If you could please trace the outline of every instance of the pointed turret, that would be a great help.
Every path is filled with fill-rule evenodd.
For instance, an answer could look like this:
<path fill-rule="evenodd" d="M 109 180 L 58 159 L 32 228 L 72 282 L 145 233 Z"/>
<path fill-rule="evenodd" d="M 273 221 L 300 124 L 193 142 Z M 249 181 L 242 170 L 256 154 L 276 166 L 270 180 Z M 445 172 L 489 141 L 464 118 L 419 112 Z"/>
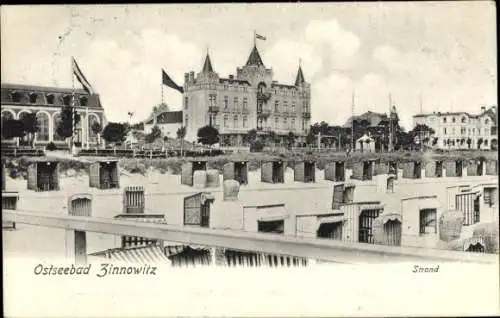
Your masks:
<path fill-rule="evenodd" d="M 210 73 L 214 72 L 212 66 L 209 54 L 207 53 L 205 61 L 203 66 L 202 73 Z"/>
<path fill-rule="evenodd" d="M 254 46 L 250 55 L 246 63 L 246 66 L 264 66 L 264 65 L 261 58 L 256 46 L 254 44 Z"/>
<path fill-rule="evenodd" d="M 305 81 L 302 69 L 300 65 L 299 66 L 298 72 L 296 77 L 295 86 L 298 86 L 304 83 L 305 83 Z"/>

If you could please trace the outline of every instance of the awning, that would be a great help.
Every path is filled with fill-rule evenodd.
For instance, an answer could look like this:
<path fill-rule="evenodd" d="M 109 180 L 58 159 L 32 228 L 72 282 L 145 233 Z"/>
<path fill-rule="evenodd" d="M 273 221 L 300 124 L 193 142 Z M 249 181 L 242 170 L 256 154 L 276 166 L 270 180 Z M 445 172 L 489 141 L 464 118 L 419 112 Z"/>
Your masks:
<path fill-rule="evenodd" d="M 382 204 L 360 204 L 360 210 L 382 210 L 384 209 L 384 205 Z M 355 201 L 354 203 L 356 203 Z"/>
<path fill-rule="evenodd" d="M 165 254 L 161 246 L 154 245 L 150 245 L 148 246 L 137 247 L 131 248 L 122 248 L 112 249 L 95 253 L 89 255 L 92 256 L 102 257 L 109 260 L 114 261 L 130 263 L 170 263 L 170 261 Z"/>
<path fill-rule="evenodd" d="M 378 218 L 382 224 L 385 224 L 390 221 L 396 221 L 396 220 L 402 223 L 402 217 L 400 214 L 392 213 L 390 214 L 381 214 Z"/>
<path fill-rule="evenodd" d="M 168 257 L 176 255 L 183 252 L 188 247 L 194 250 L 204 250 L 209 249 L 208 247 L 195 245 L 172 245 L 168 246 L 165 246 L 165 255 Z"/>
<path fill-rule="evenodd" d="M 201 196 L 201 204 L 205 204 L 206 201 L 213 201 L 215 200 L 215 196 L 209 193 L 202 193 Z"/>
<path fill-rule="evenodd" d="M 463 250 L 466 251 L 471 246 L 473 246 L 479 244 L 483 246 L 483 247 L 485 246 L 484 239 L 482 236 L 478 236 L 474 237 L 468 238 L 464 240 Z"/>
<path fill-rule="evenodd" d="M 317 218 L 317 222 L 320 224 L 327 223 L 333 223 L 344 222 L 345 218 L 343 215 L 338 216 L 320 217 Z"/>
<path fill-rule="evenodd" d="M 282 214 L 284 215 L 265 216 L 262 216 L 258 218 L 258 221 L 262 221 L 266 222 L 277 221 L 284 220 L 290 217 L 288 216 L 290 215 L 286 215 Z"/>

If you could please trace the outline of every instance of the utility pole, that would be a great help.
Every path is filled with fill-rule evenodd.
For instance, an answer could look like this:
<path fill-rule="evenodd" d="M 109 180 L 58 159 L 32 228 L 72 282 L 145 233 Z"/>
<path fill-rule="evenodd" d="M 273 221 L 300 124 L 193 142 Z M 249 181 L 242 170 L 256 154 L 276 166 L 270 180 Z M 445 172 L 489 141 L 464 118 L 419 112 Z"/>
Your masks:
<path fill-rule="evenodd" d="M 354 112 L 355 94 L 355 90 L 353 90 L 352 94 L 351 113 L 351 143 L 352 151 L 353 153 L 355 149 L 354 130 L 354 121 L 355 123 L 354 116 Z"/>
<path fill-rule="evenodd" d="M 389 152 L 392 152 L 393 150 L 393 136 L 392 117 L 392 100 L 391 93 L 389 93 L 389 143 L 388 147 Z"/>

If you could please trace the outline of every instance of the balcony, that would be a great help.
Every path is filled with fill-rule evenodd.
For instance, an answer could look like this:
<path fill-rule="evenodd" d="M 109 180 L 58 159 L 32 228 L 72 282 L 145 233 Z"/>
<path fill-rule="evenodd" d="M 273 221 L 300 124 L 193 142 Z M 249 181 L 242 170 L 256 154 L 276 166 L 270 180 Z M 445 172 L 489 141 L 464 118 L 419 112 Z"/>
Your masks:
<path fill-rule="evenodd" d="M 311 117 L 311 113 L 309 112 L 303 112 L 302 115 L 303 118 L 306 119 L 310 119 Z"/>
<path fill-rule="evenodd" d="M 257 95 L 257 100 L 262 100 L 267 102 L 270 99 L 271 95 L 270 93 L 260 92 L 258 92 Z"/>
<path fill-rule="evenodd" d="M 219 107 L 217 106 L 209 106 L 208 111 L 210 113 L 218 113 L 219 111 Z"/>
<path fill-rule="evenodd" d="M 271 113 L 270 109 L 258 109 L 257 112 L 257 116 L 260 118 L 267 118 Z"/>

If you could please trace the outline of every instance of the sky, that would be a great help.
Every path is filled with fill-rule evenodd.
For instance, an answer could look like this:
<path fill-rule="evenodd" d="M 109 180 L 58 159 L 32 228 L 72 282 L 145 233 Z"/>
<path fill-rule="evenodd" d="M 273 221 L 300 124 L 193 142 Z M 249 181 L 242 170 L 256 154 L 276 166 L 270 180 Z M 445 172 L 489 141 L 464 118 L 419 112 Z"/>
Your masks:
<path fill-rule="evenodd" d="M 494 1 L 443 2 L 341 3 L 195 4 L 128 5 L 1 6 L 1 82 L 72 88 L 71 56 L 75 57 L 85 75 L 100 96 L 108 121 L 126 121 L 128 112 L 134 112 L 133 122 L 145 119 L 153 107 L 162 102 L 161 67 L 181 86 L 186 72 L 200 72 L 208 49 L 215 70 L 222 78 L 236 73 L 236 68 L 244 65 L 252 48 L 254 30 L 268 39 L 257 44 L 265 65 L 273 69 L 274 79 L 285 84 L 294 84 L 300 58 L 306 81 L 311 84 L 312 122 L 326 121 L 336 125 L 343 125 L 352 112 L 352 99 L 355 114 L 367 111 L 388 112 L 390 95 L 404 126 L 411 128 L 411 117 L 418 112 L 457 111 L 479 112 L 481 106 L 497 105 L 496 15 Z M 163 98 L 172 110 L 181 110 L 183 97 L 176 91 L 164 86 Z"/>

